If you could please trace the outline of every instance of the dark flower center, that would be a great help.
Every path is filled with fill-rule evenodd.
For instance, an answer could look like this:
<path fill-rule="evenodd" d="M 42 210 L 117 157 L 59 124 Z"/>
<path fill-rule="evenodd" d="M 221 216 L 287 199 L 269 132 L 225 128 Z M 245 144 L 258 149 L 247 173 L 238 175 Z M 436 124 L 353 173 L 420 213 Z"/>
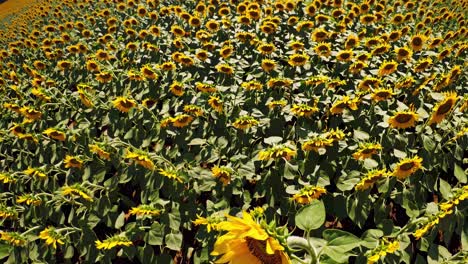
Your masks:
<path fill-rule="evenodd" d="M 411 169 L 415 166 L 414 162 L 410 161 L 412 162 L 402 164 L 400 167 L 400 171 L 401 170 L 407 171 Z"/>
<path fill-rule="evenodd" d="M 452 100 L 447 100 L 447 101 L 440 105 L 436 112 L 437 115 L 443 115 L 449 112 L 451 109 L 453 105 L 453 104 Z"/>
<path fill-rule="evenodd" d="M 412 114 L 398 114 L 395 118 L 395 120 L 399 123 L 405 123 L 409 122 L 413 118 Z"/>
<path fill-rule="evenodd" d="M 262 264 L 281 264 L 281 257 L 275 250 L 275 254 L 268 254 L 265 252 L 266 246 L 266 241 L 256 240 L 252 238 L 248 237 L 246 239 L 248 249 L 251 254 L 260 260 Z"/>

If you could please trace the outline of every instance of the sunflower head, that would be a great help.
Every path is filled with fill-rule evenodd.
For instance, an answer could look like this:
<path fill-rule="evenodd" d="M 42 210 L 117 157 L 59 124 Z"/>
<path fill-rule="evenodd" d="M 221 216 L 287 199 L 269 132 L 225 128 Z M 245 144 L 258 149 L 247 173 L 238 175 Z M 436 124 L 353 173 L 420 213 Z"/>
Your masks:
<path fill-rule="evenodd" d="M 399 161 L 399 162 L 395 167 L 392 174 L 396 177 L 401 180 L 403 180 L 417 171 L 422 168 L 422 163 L 423 159 L 418 156 L 415 156 L 411 158 L 404 158 L 404 159 Z"/>
<path fill-rule="evenodd" d="M 416 113 L 411 109 L 409 110 L 396 112 L 392 117 L 390 117 L 388 121 L 391 127 L 399 129 L 404 129 L 415 126 L 415 124 L 419 118 L 419 115 Z"/>
<path fill-rule="evenodd" d="M 439 123 L 446 118 L 445 117 L 453 108 L 458 98 L 457 94 L 454 92 L 449 92 L 445 94 L 445 99 L 435 105 L 433 109 L 433 112 L 430 119 L 429 124 L 438 123 Z"/>

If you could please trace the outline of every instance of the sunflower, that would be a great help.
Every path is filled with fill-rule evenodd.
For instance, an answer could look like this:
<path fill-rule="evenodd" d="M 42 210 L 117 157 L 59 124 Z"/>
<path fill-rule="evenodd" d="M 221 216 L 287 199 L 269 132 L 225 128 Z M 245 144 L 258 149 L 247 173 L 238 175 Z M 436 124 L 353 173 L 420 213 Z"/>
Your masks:
<path fill-rule="evenodd" d="M 49 128 L 44 131 L 43 130 L 43 135 L 44 134 L 53 139 L 55 139 L 61 141 L 65 141 L 66 137 L 66 134 L 64 132 L 56 130 L 57 129 L 51 128 Z"/>
<path fill-rule="evenodd" d="M 407 47 L 402 47 L 404 48 L 397 48 L 395 49 L 395 53 L 397 56 L 397 61 L 402 61 L 404 60 L 409 61 L 412 57 L 413 52 L 412 51 L 411 49 Z"/>
<path fill-rule="evenodd" d="M 366 190 L 373 187 L 374 184 L 379 180 L 387 177 L 390 176 L 390 175 L 385 168 L 381 170 L 372 170 L 368 172 L 364 178 L 362 178 L 360 182 L 355 185 L 355 190 L 360 191 Z"/>
<path fill-rule="evenodd" d="M 0 240 L 7 242 L 7 243 L 16 247 L 22 247 L 26 245 L 27 241 L 25 237 L 19 233 L 15 232 L 8 232 L 0 231 Z"/>
<path fill-rule="evenodd" d="M 255 126 L 259 124 L 259 121 L 257 120 L 253 117 L 246 115 L 245 116 L 241 116 L 237 118 L 235 122 L 233 124 L 234 127 L 238 129 L 245 130 L 253 126 Z"/>
<path fill-rule="evenodd" d="M 213 177 L 214 177 L 221 181 L 223 184 L 225 186 L 229 184 L 231 180 L 231 176 L 233 172 L 231 168 L 224 166 L 218 167 L 220 166 L 214 166 L 211 170 Z"/>
<path fill-rule="evenodd" d="M 222 256 L 215 262 L 220 263 L 274 263 L 289 264 L 291 262 L 283 247 L 276 238 L 271 236 L 261 225 L 259 225 L 249 213 L 244 211 L 241 218 L 227 215 L 228 220 L 218 223 L 217 226 L 220 230 L 228 231 L 229 232 L 217 238 L 211 255 L 218 256 Z"/>
<path fill-rule="evenodd" d="M 273 159 L 273 160 L 281 158 L 285 158 L 286 160 L 290 160 L 291 158 L 296 156 L 296 151 L 286 146 L 282 145 L 278 145 L 269 148 L 265 150 L 260 151 L 258 157 L 259 160 L 269 160 Z"/>
<path fill-rule="evenodd" d="M 173 126 L 181 128 L 187 126 L 193 121 L 193 117 L 189 115 L 185 114 L 178 114 L 180 115 L 176 115 L 172 120 L 172 122 Z"/>
<path fill-rule="evenodd" d="M 86 65 L 86 69 L 91 72 L 99 72 L 100 70 L 99 64 L 96 61 L 92 60 L 87 60 Z"/>
<path fill-rule="evenodd" d="M 184 85 L 182 83 L 175 81 L 169 86 L 171 93 L 177 96 L 182 96 L 184 93 Z"/>
<path fill-rule="evenodd" d="M 84 162 L 83 160 L 76 156 L 74 156 L 66 155 L 65 159 L 64 160 L 65 168 L 76 168 L 81 169 L 82 165 L 83 167 Z"/>
<path fill-rule="evenodd" d="M 258 51 L 263 55 L 267 55 L 273 53 L 276 49 L 275 45 L 274 44 L 266 43 L 261 43 L 257 48 Z"/>
<path fill-rule="evenodd" d="M 39 238 L 45 240 L 46 244 L 48 245 L 52 245 L 55 250 L 57 247 L 57 243 L 61 245 L 65 244 L 63 240 L 64 238 L 60 233 L 56 232 L 54 227 L 48 227 L 39 233 Z"/>
<path fill-rule="evenodd" d="M 423 49 L 425 42 L 427 38 L 427 37 L 423 35 L 418 34 L 413 36 L 412 36 L 409 43 L 410 46 L 413 51 L 419 51 Z"/>
<path fill-rule="evenodd" d="M 287 78 L 270 78 L 267 83 L 267 85 L 269 88 L 273 88 L 290 87 L 292 86 L 293 82 L 291 79 Z"/>
<path fill-rule="evenodd" d="M 337 53 L 336 58 L 339 61 L 344 62 L 348 62 L 352 60 L 353 56 L 353 50 L 342 50 Z"/>
<path fill-rule="evenodd" d="M 365 25 L 369 25 L 375 22 L 376 22 L 377 19 L 375 15 L 369 14 L 365 14 L 360 17 L 360 22 Z"/>
<path fill-rule="evenodd" d="M 261 66 L 264 71 L 268 73 L 273 70 L 274 70 L 276 66 L 276 62 L 274 60 L 268 59 L 263 59 L 261 63 Z"/>
<path fill-rule="evenodd" d="M 210 96 L 208 103 L 212 108 L 218 112 L 223 112 L 223 103 L 219 97 L 215 96 Z"/>
<path fill-rule="evenodd" d="M 272 101 L 265 104 L 267 105 L 269 109 L 279 108 L 283 108 L 285 105 L 286 107 L 287 101 L 283 100 L 278 100 L 276 101 Z"/>
<path fill-rule="evenodd" d="M 241 83 L 241 87 L 249 91 L 259 91 L 263 89 L 263 84 L 257 81 L 253 80 L 250 81 Z"/>
<path fill-rule="evenodd" d="M 440 102 L 436 105 L 434 106 L 432 115 L 431 116 L 429 123 L 430 124 L 436 123 L 437 124 L 441 122 L 445 117 L 453 108 L 458 98 L 456 93 L 454 92 L 450 92 L 445 94 L 445 96 L 444 100 Z"/>
<path fill-rule="evenodd" d="M 305 44 L 303 42 L 296 40 L 297 41 L 293 41 L 289 43 L 289 46 L 291 49 L 296 51 L 304 49 Z"/>
<path fill-rule="evenodd" d="M 170 179 L 173 179 L 180 183 L 184 182 L 183 181 L 182 178 L 178 175 L 176 171 L 171 170 L 167 170 L 160 168 L 158 172 L 161 175 Z"/>
<path fill-rule="evenodd" d="M 397 62 L 392 60 L 393 61 L 384 61 L 379 68 L 378 73 L 379 76 L 385 76 L 391 74 L 397 70 L 398 63 Z"/>
<path fill-rule="evenodd" d="M 404 159 L 399 161 L 399 162 L 393 170 L 392 175 L 396 177 L 401 180 L 403 180 L 417 171 L 422 168 L 422 163 L 423 159 L 418 156 L 415 156 L 411 158 L 404 158 Z"/>
<path fill-rule="evenodd" d="M 293 66 L 297 67 L 302 66 L 306 64 L 310 57 L 306 54 L 293 54 L 289 56 L 289 58 L 288 63 L 292 66 Z"/>
<path fill-rule="evenodd" d="M 72 66 L 72 63 L 70 61 L 66 60 L 62 60 L 57 63 L 57 67 L 61 70 L 64 71 L 68 69 Z"/>
<path fill-rule="evenodd" d="M 429 58 L 422 58 L 418 60 L 415 66 L 414 71 L 417 72 L 421 72 L 425 70 L 433 64 L 432 59 L 428 57 Z"/>
<path fill-rule="evenodd" d="M 302 150 L 305 151 L 314 151 L 318 153 L 319 153 L 319 149 L 323 149 L 327 147 L 328 146 L 332 146 L 334 141 L 332 139 L 320 136 L 316 136 L 318 137 L 311 138 L 306 141 L 302 143 Z"/>
<path fill-rule="evenodd" d="M 363 160 L 372 157 L 372 155 L 378 154 L 379 151 L 382 150 L 382 146 L 380 144 L 376 143 L 363 143 L 365 144 L 360 144 L 359 149 L 355 152 L 352 155 L 354 159 L 359 160 Z"/>
<path fill-rule="evenodd" d="M 218 22 L 214 20 L 210 20 L 208 21 L 207 21 L 205 25 L 208 30 L 208 31 L 213 32 L 215 32 L 219 30 L 220 26 Z"/>
<path fill-rule="evenodd" d="M 396 112 L 393 116 L 389 118 L 388 122 L 392 128 L 404 129 L 415 126 L 415 124 L 419 118 L 419 115 L 416 113 L 411 109 L 410 110 L 404 111 L 400 111 Z"/>
<path fill-rule="evenodd" d="M 322 195 L 327 193 L 326 189 L 322 187 L 316 186 L 305 186 L 297 193 L 293 195 L 290 199 L 291 200 L 299 204 L 310 204 L 312 201 L 317 199 L 321 197 Z"/>
<path fill-rule="evenodd" d="M 329 37 L 329 33 L 324 29 L 322 28 L 318 28 L 313 31 L 311 36 L 313 41 L 317 42 L 321 42 L 325 40 Z"/>
<path fill-rule="evenodd" d="M 101 249 L 108 250 L 118 246 L 123 247 L 128 247 L 133 245 L 133 242 L 129 240 L 126 236 L 120 234 L 106 239 L 102 241 L 98 240 L 95 241 L 95 245 L 97 249 Z"/>
<path fill-rule="evenodd" d="M 372 91 L 371 97 L 374 101 L 378 102 L 382 101 L 387 100 L 393 96 L 395 94 L 391 88 L 377 88 Z"/>
<path fill-rule="evenodd" d="M 110 60 L 112 57 L 108 52 L 102 49 L 100 49 L 96 52 L 95 56 L 97 59 L 102 61 L 105 60 Z"/>
<path fill-rule="evenodd" d="M 387 53 L 390 48 L 390 45 L 386 43 L 385 43 L 377 45 L 373 50 L 372 49 L 371 55 L 374 56 L 380 55 L 386 53 Z"/>
<path fill-rule="evenodd" d="M 158 216 L 161 214 L 161 210 L 158 209 L 153 206 L 149 205 L 142 204 L 136 207 L 132 207 L 129 211 L 128 214 L 142 217 L 147 216 L 153 217 L 154 216 Z"/>
<path fill-rule="evenodd" d="M 232 75 L 234 73 L 234 69 L 229 64 L 223 63 L 219 63 L 221 64 L 216 65 L 216 67 L 215 67 L 219 73 L 223 73 L 227 75 Z"/>
<path fill-rule="evenodd" d="M 171 28 L 171 33 L 177 37 L 183 37 L 185 36 L 185 32 L 181 27 L 177 25 L 173 25 Z"/>
<path fill-rule="evenodd" d="M 29 168 L 23 171 L 23 173 L 31 177 L 38 177 L 38 178 L 43 180 L 47 178 L 47 176 L 42 169 L 38 168 L 33 168 L 29 167 Z"/>
<path fill-rule="evenodd" d="M 295 116 L 302 117 L 310 117 L 311 115 L 319 110 L 318 108 L 314 106 L 310 106 L 305 104 L 299 104 L 301 105 L 295 104 L 292 105 L 291 111 Z"/>
<path fill-rule="evenodd" d="M 370 90 L 371 88 L 375 89 L 381 86 L 382 82 L 382 79 L 373 77 L 366 76 L 360 81 L 357 88 L 360 90 L 365 91 Z"/>
<path fill-rule="evenodd" d="M 345 108 L 348 108 L 352 110 L 357 110 L 359 101 L 360 101 L 358 97 L 356 97 L 352 99 L 348 96 L 344 96 L 342 99 L 338 100 L 334 103 L 330 109 L 330 112 L 333 114 L 342 114 Z"/>
<path fill-rule="evenodd" d="M 93 200 L 92 196 L 90 195 L 88 190 L 85 189 L 85 188 L 78 184 L 73 184 L 75 185 L 67 186 L 65 185 L 60 188 L 60 194 L 64 196 L 73 196 L 71 197 L 77 196 L 86 200 L 90 202 L 94 201 Z"/>
<path fill-rule="evenodd" d="M 111 81 L 113 77 L 111 73 L 110 72 L 100 71 L 99 73 L 94 76 L 96 76 L 96 80 L 97 80 L 102 83 L 107 83 Z"/>
<path fill-rule="evenodd" d="M 219 52 L 220 56 L 221 56 L 225 59 L 229 57 L 230 57 L 234 50 L 233 46 L 227 45 L 228 46 L 223 46 L 220 50 Z"/>
<path fill-rule="evenodd" d="M 115 99 L 112 102 L 115 108 L 116 108 L 120 111 L 125 113 L 131 111 L 129 110 L 137 106 L 137 104 L 135 100 L 127 98 L 127 97 L 120 96 Z"/>

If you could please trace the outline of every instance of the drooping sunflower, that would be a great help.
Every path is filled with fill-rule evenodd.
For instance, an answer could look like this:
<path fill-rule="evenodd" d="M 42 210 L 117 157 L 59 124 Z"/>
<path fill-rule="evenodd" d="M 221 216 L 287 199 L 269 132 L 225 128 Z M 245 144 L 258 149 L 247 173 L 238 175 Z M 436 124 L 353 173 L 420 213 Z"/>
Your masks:
<path fill-rule="evenodd" d="M 139 206 L 131 208 L 128 213 L 129 215 L 133 215 L 141 217 L 149 216 L 151 217 L 155 216 L 159 216 L 161 214 L 161 210 L 151 205 L 141 204 Z"/>
<path fill-rule="evenodd" d="M 42 132 L 42 133 L 53 139 L 55 139 L 61 141 L 65 141 L 66 137 L 66 134 L 63 132 L 53 128 L 49 128 Z"/>
<path fill-rule="evenodd" d="M 295 116 L 302 117 L 307 117 L 307 118 L 311 117 L 311 115 L 319 110 L 316 106 L 310 106 L 306 104 L 293 104 L 292 108 L 291 106 L 291 111 Z"/>
<path fill-rule="evenodd" d="M 414 68 L 414 71 L 417 72 L 421 72 L 425 70 L 432 65 L 432 59 L 428 57 L 426 58 L 422 58 L 418 60 Z"/>
<path fill-rule="evenodd" d="M 329 146 L 332 146 L 334 141 L 332 139 L 322 136 L 318 136 L 311 138 L 306 141 L 302 143 L 302 150 L 305 151 L 314 151 L 318 153 L 319 151 L 319 149 L 324 149 Z"/>
<path fill-rule="evenodd" d="M 110 153 L 101 148 L 99 145 L 95 144 L 92 144 L 88 145 L 90 152 L 97 154 L 101 159 L 110 160 Z"/>
<path fill-rule="evenodd" d="M 221 64 L 216 65 L 216 67 L 215 67 L 218 72 L 221 73 L 228 75 L 232 75 L 234 72 L 234 68 L 228 64 L 224 63 L 219 63 Z"/>
<path fill-rule="evenodd" d="M 15 232 L 10 232 L 0 231 L 0 240 L 4 241 L 14 246 L 18 247 L 22 247 L 26 245 L 27 241 L 25 237 L 19 233 Z"/>
<path fill-rule="evenodd" d="M 211 170 L 213 177 L 217 178 L 218 180 L 222 182 L 224 186 L 228 185 L 229 184 L 231 180 L 231 176 L 233 172 L 234 171 L 230 168 L 225 166 L 218 167 L 220 166 L 214 166 Z"/>
<path fill-rule="evenodd" d="M 379 151 L 382 150 L 382 146 L 380 144 L 376 143 L 371 143 L 367 142 L 369 143 L 360 144 L 359 149 L 355 152 L 352 155 L 354 159 L 359 160 L 363 160 L 371 157 L 372 155 L 377 154 L 378 154 Z"/>
<path fill-rule="evenodd" d="M 122 235 L 119 234 L 101 241 L 102 240 L 96 240 L 95 243 L 96 248 L 99 249 L 109 250 L 115 247 L 125 247 L 132 246 L 133 242 L 129 240 L 126 236 Z"/>
<path fill-rule="evenodd" d="M 452 110 L 455 105 L 458 98 L 457 94 L 454 92 L 450 92 L 445 94 L 445 99 L 440 102 L 434 106 L 432 114 L 430 119 L 429 124 L 433 124 L 435 123 L 437 124 L 444 120 L 446 115 Z"/>
<path fill-rule="evenodd" d="M 289 56 L 288 64 L 289 63 L 292 67 L 293 66 L 297 67 L 305 65 L 308 61 L 310 57 L 306 54 L 293 54 Z"/>
<path fill-rule="evenodd" d="M 176 115 L 172 120 L 172 122 L 173 126 L 181 128 L 187 126 L 193 121 L 193 117 L 189 115 L 185 114 L 178 114 L 180 115 Z"/>
<path fill-rule="evenodd" d="M 414 127 L 419 118 L 419 115 L 412 110 L 414 109 L 408 109 L 410 110 L 396 112 L 393 116 L 389 118 L 388 122 L 392 128 L 403 129 L 409 128 L 410 127 Z"/>
<path fill-rule="evenodd" d="M 154 170 L 155 166 L 153 161 L 152 160 L 148 155 L 148 154 L 141 151 L 135 150 L 137 151 L 131 151 L 130 149 L 126 149 L 126 152 L 124 158 L 127 159 L 133 160 L 135 163 L 149 170 Z"/>
<path fill-rule="evenodd" d="M 64 238 L 60 233 L 56 232 L 54 227 L 48 227 L 39 233 L 39 238 L 44 239 L 47 245 L 52 245 L 54 249 L 57 248 L 57 242 L 59 245 L 63 245 L 64 243 Z"/>
<path fill-rule="evenodd" d="M 310 204 L 312 201 L 317 199 L 321 197 L 322 195 L 327 193 L 326 189 L 322 187 L 316 186 L 305 186 L 297 193 L 293 195 L 290 199 L 291 200 L 299 204 Z"/>
<path fill-rule="evenodd" d="M 115 108 L 116 108 L 120 111 L 126 113 L 130 111 L 133 108 L 137 106 L 137 104 L 135 100 L 127 98 L 127 97 L 120 96 L 115 99 L 112 102 Z"/>
<path fill-rule="evenodd" d="M 221 256 L 215 263 L 270 263 L 289 264 L 291 262 L 283 247 L 276 238 L 268 234 L 266 230 L 259 224 L 255 220 L 249 213 L 244 211 L 242 214 L 242 218 L 230 216 L 227 216 L 228 220 L 216 224 L 219 230 L 229 231 L 227 233 L 219 237 L 215 243 L 214 248 L 210 255 Z"/>
<path fill-rule="evenodd" d="M 234 127 L 238 129 L 245 130 L 253 126 L 255 126 L 259 124 L 259 121 L 257 120 L 253 117 L 248 115 L 244 115 L 237 118 L 233 124 Z"/>
<path fill-rule="evenodd" d="M 390 98 L 395 94 L 391 88 L 377 88 L 372 91 L 371 98 L 376 102 L 378 102 L 386 100 Z"/>
<path fill-rule="evenodd" d="M 64 162 L 65 168 L 76 168 L 80 169 L 83 166 L 84 162 L 83 160 L 76 156 L 66 155 Z"/>
<path fill-rule="evenodd" d="M 403 180 L 417 171 L 422 168 L 422 163 L 423 159 L 417 155 L 411 158 L 405 158 L 398 163 L 393 170 L 392 175 L 396 177 L 401 180 Z"/>
<path fill-rule="evenodd" d="M 386 177 L 390 176 L 390 175 L 385 168 L 381 170 L 372 170 L 367 173 L 365 177 L 363 177 L 359 183 L 354 186 L 355 190 L 360 191 L 366 190 L 373 187 L 374 184 L 379 180 Z"/>
<path fill-rule="evenodd" d="M 379 76 L 385 76 L 391 74 L 397 70 L 398 64 L 397 62 L 392 60 L 393 61 L 384 61 L 379 68 L 378 73 Z"/>
<path fill-rule="evenodd" d="M 218 112 L 223 112 L 223 103 L 219 97 L 215 96 L 210 96 L 208 103 L 212 108 Z"/>

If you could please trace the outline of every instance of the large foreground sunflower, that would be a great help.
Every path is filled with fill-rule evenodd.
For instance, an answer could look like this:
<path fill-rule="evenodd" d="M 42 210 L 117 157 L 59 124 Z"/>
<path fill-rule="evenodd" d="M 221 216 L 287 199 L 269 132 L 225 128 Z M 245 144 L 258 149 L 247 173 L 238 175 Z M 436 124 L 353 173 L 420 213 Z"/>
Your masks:
<path fill-rule="evenodd" d="M 214 249 L 211 254 L 215 256 L 222 256 L 214 262 L 221 263 L 242 264 L 246 263 L 253 264 L 261 264 L 265 263 L 272 264 L 286 264 L 291 262 L 288 256 L 284 251 L 284 248 L 277 239 L 269 235 L 253 218 L 249 213 L 243 212 L 242 218 L 230 216 L 227 216 L 228 220 L 222 222 L 217 225 L 220 230 L 228 231 L 229 232 L 219 237 L 214 245 Z"/>

